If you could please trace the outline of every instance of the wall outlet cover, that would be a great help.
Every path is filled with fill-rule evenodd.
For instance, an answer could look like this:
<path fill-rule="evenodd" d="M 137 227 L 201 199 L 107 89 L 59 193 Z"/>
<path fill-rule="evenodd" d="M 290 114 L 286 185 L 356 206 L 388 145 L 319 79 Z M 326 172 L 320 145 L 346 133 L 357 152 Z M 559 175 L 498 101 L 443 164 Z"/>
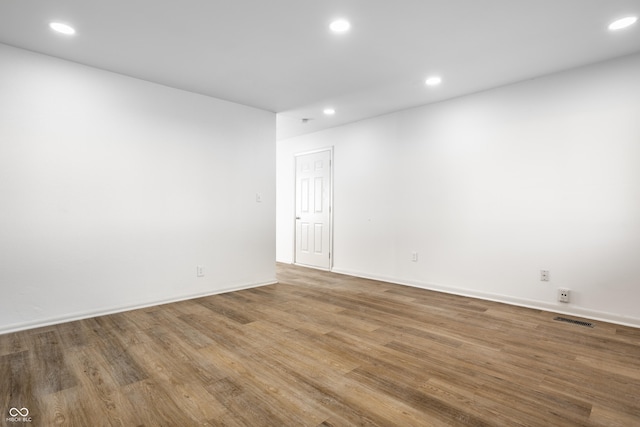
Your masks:
<path fill-rule="evenodd" d="M 570 290 L 561 288 L 559 289 L 558 290 L 558 301 L 564 303 L 569 303 L 570 299 Z"/>

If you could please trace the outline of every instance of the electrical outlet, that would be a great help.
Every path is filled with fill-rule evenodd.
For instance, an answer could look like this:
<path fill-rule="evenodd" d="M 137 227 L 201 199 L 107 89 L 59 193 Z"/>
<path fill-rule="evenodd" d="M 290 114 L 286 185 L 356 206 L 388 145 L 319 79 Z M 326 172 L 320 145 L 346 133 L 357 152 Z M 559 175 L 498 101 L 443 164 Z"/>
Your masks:
<path fill-rule="evenodd" d="M 564 303 L 569 303 L 570 299 L 570 291 L 571 290 L 559 288 L 561 289 L 558 289 L 558 301 Z"/>
<path fill-rule="evenodd" d="M 198 265 L 196 269 L 197 277 L 204 277 L 204 270 L 203 266 L 199 265 Z"/>
<path fill-rule="evenodd" d="M 411 258 L 412 262 L 417 262 L 418 260 L 418 253 L 416 252 L 412 252 L 412 256 Z"/>
<path fill-rule="evenodd" d="M 548 270 L 541 270 L 540 273 L 540 281 L 550 281 L 550 274 Z"/>

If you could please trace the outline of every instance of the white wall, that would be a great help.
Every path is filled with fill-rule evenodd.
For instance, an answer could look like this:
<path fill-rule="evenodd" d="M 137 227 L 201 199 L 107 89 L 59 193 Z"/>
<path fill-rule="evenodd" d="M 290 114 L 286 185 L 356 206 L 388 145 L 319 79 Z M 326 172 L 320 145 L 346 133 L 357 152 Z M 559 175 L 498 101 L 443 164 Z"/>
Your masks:
<path fill-rule="evenodd" d="M 334 271 L 374 278 L 640 326 L 640 107 L 640 54 L 426 106 L 278 142 L 277 155 L 277 261 L 293 261 L 293 153 L 334 145 Z M 557 288 L 570 288 L 571 304 L 556 303 Z M 551 282 L 539 282 L 539 270 L 550 270 Z M 412 251 L 419 252 L 419 262 L 411 262 Z"/>
<path fill-rule="evenodd" d="M 5 46 L 0 44 L 0 307 L 0 333 L 39 325 L 275 281 L 275 116 L 271 113 L 118 75 Z M 195 278 L 197 264 L 205 267 L 205 277 Z M 262 193 L 262 203 L 256 203 L 256 193 Z"/>

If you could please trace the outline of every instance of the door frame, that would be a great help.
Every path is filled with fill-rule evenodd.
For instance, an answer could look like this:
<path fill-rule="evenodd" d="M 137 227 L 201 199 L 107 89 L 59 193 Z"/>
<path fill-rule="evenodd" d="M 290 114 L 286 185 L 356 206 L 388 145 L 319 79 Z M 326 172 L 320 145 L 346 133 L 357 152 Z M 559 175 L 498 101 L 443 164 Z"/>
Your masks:
<path fill-rule="evenodd" d="M 334 170 L 333 166 L 334 162 L 334 149 L 333 145 L 328 147 L 294 153 L 293 158 L 293 172 L 294 176 L 293 185 L 293 210 L 292 214 L 293 230 L 293 264 L 310 268 L 314 268 L 325 271 L 333 271 L 333 265 L 334 256 L 333 247 L 333 212 L 334 176 Z M 329 151 L 330 165 L 329 207 L 329 266 L 328 270 L 321 268 L 297 263 L 296 243 L 297 235 L 296 213 L 297 203 L 297 198 L 296 189 L 298 176 L 297 175 L 297 157 L 324 152 Z"/>

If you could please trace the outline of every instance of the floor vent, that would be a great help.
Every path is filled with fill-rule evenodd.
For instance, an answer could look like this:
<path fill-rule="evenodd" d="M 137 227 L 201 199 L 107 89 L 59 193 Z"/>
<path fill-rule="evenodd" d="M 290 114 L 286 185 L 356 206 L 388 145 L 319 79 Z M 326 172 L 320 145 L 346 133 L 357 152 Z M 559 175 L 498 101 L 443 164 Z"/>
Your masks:
<path fill-rule="evenodd" d="M 553 320 L 569 323 L 587 327 L 594 328 L 595 326 L 593 323 L 575 320 L 567 318 L 561 317 L 555 317 Z"/>

